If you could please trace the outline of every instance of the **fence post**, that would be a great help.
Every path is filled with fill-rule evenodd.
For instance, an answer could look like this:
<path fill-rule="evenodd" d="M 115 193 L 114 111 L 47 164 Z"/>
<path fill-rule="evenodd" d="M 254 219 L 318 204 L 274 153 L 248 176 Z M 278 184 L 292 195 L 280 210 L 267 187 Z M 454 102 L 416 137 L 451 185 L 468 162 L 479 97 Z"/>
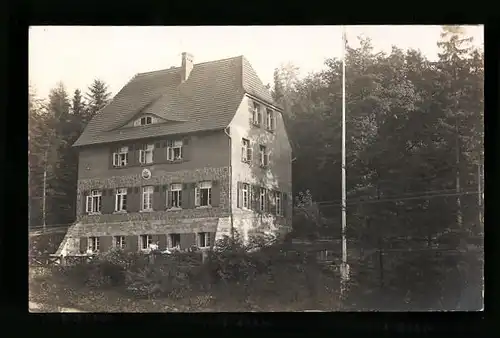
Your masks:
<path fill-rule="evenodd" d="M 384 286 L 384 276 L 383 257 L 384 254 L 383 249 L 383 242 L 382 238 L 379 238 L 379 260 L 380 278 L 380 285 L 382 289 Z"/>

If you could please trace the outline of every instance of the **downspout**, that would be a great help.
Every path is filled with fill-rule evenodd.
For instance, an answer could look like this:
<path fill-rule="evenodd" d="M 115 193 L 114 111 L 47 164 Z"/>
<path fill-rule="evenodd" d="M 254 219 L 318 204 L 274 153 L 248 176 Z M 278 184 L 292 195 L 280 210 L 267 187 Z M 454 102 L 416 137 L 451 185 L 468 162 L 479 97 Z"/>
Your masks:
<path fill-rule="evenodd" d="M 232 160 L 232 139 L 229 133 L 227 131 L 228 127 L 224 128 L 224 133 L 228 136 L 229 140 L 229 157 L 230 163 L 229 170 L 230 168 L 229 179 L 230 182 L 229 187 L 229 205 L 230 219 L 231 239 L 233 243 L 234 241 L 234 223 L 232 207 L 232 190 L 233 186 L 232 177 L 232 164 L 231 166 Z"/>

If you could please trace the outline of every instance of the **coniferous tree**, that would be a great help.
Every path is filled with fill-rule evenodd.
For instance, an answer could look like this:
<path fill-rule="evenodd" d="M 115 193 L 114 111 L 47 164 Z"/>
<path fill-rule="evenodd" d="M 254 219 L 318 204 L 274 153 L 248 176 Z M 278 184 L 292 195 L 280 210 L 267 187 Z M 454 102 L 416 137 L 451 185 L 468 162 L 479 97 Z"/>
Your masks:
<path fill-rule="evenodd" d="M 84 122 L 85 124 L 89 122 L 97 113 L 107 105 L 111 97 L 111 93 L 108 91 L 108 87 L 106 83 L 99 79 L 95 79 L 88 89 L 86 96 L 88 103 L 86 111 L 86 116 Z"/>

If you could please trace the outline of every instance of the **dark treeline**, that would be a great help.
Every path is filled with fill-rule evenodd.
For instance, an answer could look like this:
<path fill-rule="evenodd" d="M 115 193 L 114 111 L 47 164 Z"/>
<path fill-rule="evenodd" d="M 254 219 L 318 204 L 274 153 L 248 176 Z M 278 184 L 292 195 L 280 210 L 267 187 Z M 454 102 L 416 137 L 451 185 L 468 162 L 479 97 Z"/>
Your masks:
<path fill-rule="evenodd" d="M 30 209 L 29 220 L 30 226 L 38 226 L 43 224 L 43 207 L 44 173 L 46 177 L 46 217 L 45 221 L 47 225 L 68 224 L 75 220 L 78 159 L 77 153 L 72 146 L 90 119 L 106 105 L 111 95 L 108 91 L 107 86 L 103 81 L 96 79 L 89 88 L 84 98 L 80 90 L 76 89 L 71 99 L 63 83 L 59 83 L 56 87 L 51 90 L 48 99 L 42 99 L 37 96 L 34 88 L 30 87 L 29 98 L 29 202 Z"/>
<path fill-rule="evenodd" d="M 449 246 L 453 248 L 463 247 L 472 234 L 482 233 L 478 198 L 479 168 L 482 172 L 484 128 L 483 124 L 484 52 L 472 46 L 472 39 L 466 36 L 460 27 L 443 27 L 440 40 L 436 42 L 440 50 L 437 61 L 430 61 L 417 50 L 402 50 L 396 47 L 389 53 L 374 52 L 370 40 L 359 38 L 360 48 L 348 48 L 346 55 L 346 74 L 347 224 L 348 238 L 356 242 L 359 249 L 379 248 L 381 241 L 390 242 L 393 237 L 428 239 L 425 243 L 430 249 L 443 233 L 462 233 Z M 341 238 L 341 158 L 342 66 L 341 59 L 328 59 L 324 71 L 311 74 L 303 79 L 297 79 L 298 68 L 290 64 L 275 70 L 273 94 L 275 99 L 284 106 L 286 120 L 296 159 L 293 164 L 293 187 L 300 207 L 309 206 L 331 222 L 294 222 L 295 235 L 305 237 L 329 236 Z M 399 284 L 404 279 L 420 280 L 419 276 L 436 273 L 445 274 L 450 271 L 438 264 L 434 266 L 420 255 L 411 255 L 400 259 L 392 271 L 399 271 Z M 455 260 L 446 267 L 459 265 Z M 428 193 L 433 198 L 420 198 Z M 425 288 L 432 289 L 428 283 Z"/>

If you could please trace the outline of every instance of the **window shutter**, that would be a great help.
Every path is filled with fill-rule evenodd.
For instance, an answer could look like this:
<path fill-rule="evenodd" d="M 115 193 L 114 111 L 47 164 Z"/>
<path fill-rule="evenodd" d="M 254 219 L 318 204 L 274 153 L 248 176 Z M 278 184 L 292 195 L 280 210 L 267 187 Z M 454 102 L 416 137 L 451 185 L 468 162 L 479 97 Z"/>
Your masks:
<path fill-rule="evenodd" d="M 270 190 L 269 193 L 269 197 L 270 205 L 269 203 L 270 209 L 271 214 L 275 215 L 277 214 L 276 209 L 276 196 L 277 192 L 274 190 Z"/>
<path fill-rule="evenodd" d="M 266 212 L 268 213 L 272 213 L 271 205 L 272 191 L 273 190 L 266 189 Z"/>
<path fill-rule="evenodd" d="M 163 188 L 163 193 L 164 199 L 166 206 L 167 209 L 171 207 L 171 196 L 170 189 L 168 185 L 164 185 Z M 181 206 L 183 201 L 181 199 Z M 182 197 L 182 193 L 181 191 L 181 195 Z"/>
<path fill-rule="evenodd" d="M 91 212 L 91 207 L 92 203 L 91 196 L 87 195 L 86 198 L 86 212 L 89 213 Z"/>
<path fill-rule="evenodd" d="M 192 246 L 194 246 L 197 244 L 196 241 L 196 234 L 194 233 L 183 233 L 181 234 L 180 235 L 180 248 L 183 250 L 188 249 Z"/>
<path fill-rule="evenodd" d="M 109 251 L 112 247 L 112 241 L 113 237 L 111 236 L 103 236 L 99 238 L 99 251 L 102 253 Z"/>
<path fill-rule="evenodd" d="M 184 183 L 183 186 L 182 194 L 181 199 L 181 205 L 183 209 L 185 209 L 192 208 L 191 201 L 192 188 L 190 183 Z M 170 200 L 171 198 L 170 189 L 168 190 L 169 202 L 169 207 L 170 205 Z"/>
<path fill-rule="evenodd" d="M 115 149 L 111 149 L 110 164 L 110 168 L 112 168 L 118 165 L 118 155 L 115 151 Z"/>
<path fill-rule="evenodd" d="M 125 245 L 127 251 L 136 252 L 138 251 L 138 236 L 127 236 L 125 241 L 126 241 Z"/>
<path fill-rule="evenodd" d="M 242 141 L 241 150 L 241 161 L 244 162 L 246 161 L 246 157 L 247 155 L 246 151 L 247 151 L 245 146 L 244 145 Z"/>
<path fill-rule="evenodd" d="M 140 164 L 144 164 L 145 162 L 145 153 L 143 149 L 140 149 L 139 152 L 139 162 Z"/>
<path fill-rule="evenodd" d="M 153 210 L 160 211 L 165 210 L 164 203 L 165 200 L 164 197 L 162 199 L 162 191 L 161 186 L 158 186 L 158 185 L 154 187 L 153 200 Z"/>
<path fill-rule="evenodd" d="M 109 214 L 113 213 L 114 209 L 114 198 L 113 189 L 105 189 L 104 191 L 103 189 L 102 206 L 102 213 L 105 214 Z"/>
<path fill-rule="evenodd" d="M 200 206 L 200 191 L 198 187 L 196 185 L 194 188 L 194 201 L 195 201 L 194 205 L 195 207 Z"/>
<path fill-rule="evenodd" d="M 153 163 L 165 163 L 166 159 L 166 149 L 163 147 L 162 147 L 164 143 L 163 141 L 159 142 L 156 142 L 154 147 L 153 154 Z"/>
<path fill-rule="evenodd" d="M 208 239 L 209 245 L 207 245 L 211 248 L 213 248 L 213 247 L 215 243 L 215 238 L 216 232 L 209 232 L 208 235 Z"/>
<path fill-rule="evenodd" d="M 159 234 L 158 236 L 157 234 L 158 244 L 158 248 L 163 251 L 164 250 L 167 248 L 167 235 L 165 234 Z"/>
<path fill-rule="evenodd" d="M 80 253 L 85 254 L 88 248 L 88 238 L 86 237 L 80 237 Z"/>
<path fill-rule="evenodd" d="M 136 187 L 134 188 L 128 188 L 127 195 L 127 211 L 130 212 L 138 212 L 140 209 L 140 195 L 138 192 L 138 188 Z"/>
<path fill-rule="evenodd" d="M 250 142 L 249 147 L 247 150 L 247 157 L 249 163 L 250 161 L 250 164 L 253 160 L 253 144 L 254 143 Z"/>
<path fill-rule="evenodd" d="M 212 181 L 211 204 L 211 206 L 216 207 L 218 207 L 220 204 L 220 185 L 218 180 L 213 180 L 215 181 Z"/>
<path fill-rule="evenodd" d="M 191 158 L 191 152 L 192 148 L 190 142 L 190 137 L 186 137 L 181 141 L 183 141 L 183 145 L 181 150 L 182 154 L 182 157 L 183 161 L 189 161 Z"/>
<path fill-rule="evenodd" d="M 287 217 L 288 215 L 288 208 L 289 210 L 288 203 L 288 194 L 286 193 L 282 193 L 282 212 L 284 217 Z"/>
<path fill-rule="evenodd" d="M 238 208 L 242 208 L 242 182 L 237 182 L 237 206 Z"/>

